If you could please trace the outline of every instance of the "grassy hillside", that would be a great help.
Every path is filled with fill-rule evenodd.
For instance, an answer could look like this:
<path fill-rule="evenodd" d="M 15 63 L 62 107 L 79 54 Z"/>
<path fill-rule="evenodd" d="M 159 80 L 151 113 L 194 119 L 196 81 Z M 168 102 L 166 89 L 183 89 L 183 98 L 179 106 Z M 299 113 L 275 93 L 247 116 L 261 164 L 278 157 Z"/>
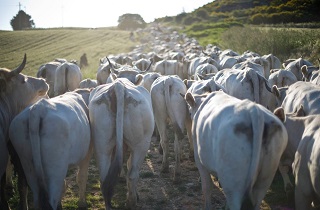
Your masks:
<path fill-rule="evenodd" d="M 169 17 L 158 18 L 157 22 L 174 22 L 180 24 L 188 25 L 197 24 L 205 22 L 210 23 L 236 21 L 243 24 L 279 24 L 292 22 L 297 23 L 313 22 L 320 21 L 319 11 L 320 9 L 320 1 L 316 0 L 263 0 L 259 1 L 255 0 L 215 0 L 189 13 L 184 12 L 175 16 Z"/>
<path fill-rule="evenodd" d="M 110 54 L 116 54 L 122 52 L 128 52 L 137 44 L 129 40 L 129 31 L 121 31 L 113 28 L 87 29 L 69 29 L 65 28 L 63 29 L 37 30 L 17 31 L 0 31 L 0 67 L 13 68 L 17 66 L 22 60 L 24 53 L 27 53 L 27 64 L 23 74 L 35 76 L 37 71 L 41 64 L 51 61 L 56 58 L 64 58 L 68 60 L 74 59 L 79 61 L 80 57 L 83 53 L 87 54 L 89 66 L 83 69 L 84 78 L 94 78 L 99 64 L 99 59 Z"/>

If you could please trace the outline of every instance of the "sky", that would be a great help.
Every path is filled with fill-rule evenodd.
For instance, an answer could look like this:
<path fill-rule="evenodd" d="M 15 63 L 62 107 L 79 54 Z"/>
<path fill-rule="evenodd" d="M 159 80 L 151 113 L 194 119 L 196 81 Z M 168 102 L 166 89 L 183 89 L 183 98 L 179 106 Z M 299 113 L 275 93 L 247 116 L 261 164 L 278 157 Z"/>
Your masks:
<path fill-rule="evenodd" d="M 152 22 L 157 18 L 168 16 L 175 16 L 183 12 L 191 12 L 200 7 L 214 0 L 129 0 L 55 0 L 0 0 L 0 30 L 12 30 L 10 22 L 13 17 L 17 15 L 19 8 L 31 16 L 35 24 L 36 28 L 76 27 L 88 27 L 90 28 L 101 27 L 118 26 L 118 17 L 126 13 L 139 14 L 143 18 L 145 22 Z"/>

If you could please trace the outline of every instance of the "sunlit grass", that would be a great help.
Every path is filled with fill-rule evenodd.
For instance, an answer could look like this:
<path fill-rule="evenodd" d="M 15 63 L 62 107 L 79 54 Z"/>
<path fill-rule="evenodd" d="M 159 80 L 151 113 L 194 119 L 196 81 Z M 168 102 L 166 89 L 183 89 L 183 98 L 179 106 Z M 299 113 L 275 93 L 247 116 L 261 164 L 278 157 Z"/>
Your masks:
<path fill-rule="evenodd" d="M 13 31 L 0 31 L 0 67 L 5 67 L 10 69 L 14 68 L 21 63 L 24 53 L 27 53 L 27 64 L 24 70 L 24 74 L 35 76 L 38 69 L 41 65 L 57 58 L 64 58 L 68 60 L 79 60 L 82 54 L 86 53 L 89 65 L 89 66 L 83 69 L 83 77 L 95 79 L 99 63 L 100 58 L 113 54 L 128 52 L 138 43 L 129 40 L 129 31 L 124 31 L 116 30 L 113 28 L 100 28 L 98 29 L 61 29 L 39 30 Z"/>

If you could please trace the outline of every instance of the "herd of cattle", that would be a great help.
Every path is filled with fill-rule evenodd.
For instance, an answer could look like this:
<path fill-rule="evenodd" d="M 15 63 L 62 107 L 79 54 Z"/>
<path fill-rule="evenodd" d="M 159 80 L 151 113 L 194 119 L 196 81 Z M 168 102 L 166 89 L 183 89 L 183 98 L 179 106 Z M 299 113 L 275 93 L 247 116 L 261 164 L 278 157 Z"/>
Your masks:
<path fill-rule="evenodd" d="M 127 164 L 127 207 L 135 208 L 137 201 L 137 184 L 139 176 L 139 169 L 150 146 L 151 138 L 155 130 L 158 132 L 163 153 L 161 172 L 169 172 L 169 142 L 167 134 L 168 122 L 172 125 L 174 132 L 174 148 L 175 158 L 173 182 L 179 181 L 181 174 L 180 162 L 181 150 L 180 142 L 186 138 L 185 131 L 190 144 L 190 157 L 194 160 L 199 171 L 204 199 L 204 209 L 211 209 L 212 175 L 218 179 L 226 198 L 228 208 L 232 210 L 245 209 L 258 209 L 278 169 L 281 173 L 286 193 L 295 192 L 295 209 L 304 210 L 320 203 L 320 92 L 319 68 L 302 58 L 288 60 L 281 63 L 277 57 L 271 54 L 262 56 L 250 51 L 239 54 L 229 49 L 224 50 L 212 45 L 201 47 L 196 40 L 166 28 L 152 27 L 135 33 L 148 33 L 144 38 L 147 44 L 141 44 L 129 53 L 101 57 L 96 79 L 83 79 L 80 67 L 75 63 L 60 58 L 39 67 L 37 78 L 21 74 L 26 62 L 26 54 L 21 65 L 13 70 L 0 68 L 0 166 L 1 186 L 0 209 L 9 209 L 5 190 L 10 178 L 10 158 L 17 171 L 21 209 L 28 209 L 27 185 L 33 193 L 33 204 L 35 209 L 60 209 L 68 168 L 72 165 L 80 166 L 77 176 L 79 188 L 79 208 L 86 208 L 85 196 L 89 162 L 94 153 L 99 170 L 101 187 L 106 209 L 111 209 L 111 201 L 116 181 L 121 172 L 124 159 L 124 151 L 129 151 L 130 155 Z M 289 173 L 292 169 L 295 180 L 293 184 L 290 180 Z M 144 53 L 144 49 L 150 49 L 151 53 Z"/>

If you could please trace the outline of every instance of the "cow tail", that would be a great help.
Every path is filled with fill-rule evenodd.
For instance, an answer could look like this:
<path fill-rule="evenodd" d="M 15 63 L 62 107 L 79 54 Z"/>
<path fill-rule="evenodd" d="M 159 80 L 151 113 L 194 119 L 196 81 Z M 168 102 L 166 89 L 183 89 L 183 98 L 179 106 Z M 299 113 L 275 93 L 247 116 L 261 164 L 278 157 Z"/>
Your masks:
<path fill-rule="evenodd" d="M 124 88 L 123 84 L 119 82 L 115 82 L 114 85 L 114 89 L 116 97 L 116 140 L 115 155 L 112 161 L 106 178 L 104 182 L 104 197 L 106 198 L 108 206 L 111 207 L 111 201 L 113 194 L 113 192 L 122 168 L 123 158 L 123 129 L 124 107 Z"/>
<path fill-rule="evenodd" d="M 252 84 L 253 91 L 254 95 L 254 102 L 259 103 L 260 103 L 260 94 L 259 96 L 260 85 L 259 78 L 258 80 L 257 73 L 252 69 L 248 70 L 248 71 L 250 79 L 250 81 Z"/>
<path fill-rule="evenodd" d="M 68 79 L 69 69 L 67 66 L 65 69 L 65 75 L 64 73 L 65 77 L 65 88 L 64 92 L 69 92 L 70 91 L 68 85 Z"/>
<path fill-rule="evenodd" d="M 278 80 L 277 78 L 278 81 L 276 85 L 282 84 L 281 85 L 281 87 L 284 87 L 284 74 L 283 76 L 284 72 L 282 71 L 280 71 L 278 75 Z"/>
<path fill-rule="evenodd" d="M 182 130 L 177 123 L 175 115 L 172 109 L 171 102 L 170 104 L 171 98 L 170 100 L 171 94 L 171 89 L 173 85 L 173 79 L 169 77 L 168 79 L 164 80 L 164 86 L 165 102 L 167 110 L 169 117 L 171 120 L 173 127 L 174 131 L 177 132 L 179 140 L 180 138 L 181 140 L 184 136 Z"/>
<path fill-rule="evenodd" d="M 246 192 L 243 201 L 241 210 L 242 209 L 254 209 L 257 204 L 254 202 L 253 197 L 252 190 L 257 178 L 259 167 L 260 160 L 260 156 L 262 144 L 263 135 L 264 127 L 264 117 L 263 113 L 259 110 L 257 106 L 252 106 L 250 110 L 250 114 L 253 134 L 252 139 L 252 154 L 250 166 L 246 182 Z"/>
<path fill-rule="evenodd" d="M 49 202 L 47 184 L 46 186 L 45 178 L 45 174 L 43 168 L 41 150 L 40 128 L 41 126 L 42 121 L 42 117 L 40 116 L 43 116 L 45 112 L 45 108 L 41 102 L 31 107 L 29 115 L 29 137 L 31 145 L 32 156 L 33 164 L 36 175 L 37 181 L 39 185 L 39 199 L 40 209 L 51 209 Z"/>

